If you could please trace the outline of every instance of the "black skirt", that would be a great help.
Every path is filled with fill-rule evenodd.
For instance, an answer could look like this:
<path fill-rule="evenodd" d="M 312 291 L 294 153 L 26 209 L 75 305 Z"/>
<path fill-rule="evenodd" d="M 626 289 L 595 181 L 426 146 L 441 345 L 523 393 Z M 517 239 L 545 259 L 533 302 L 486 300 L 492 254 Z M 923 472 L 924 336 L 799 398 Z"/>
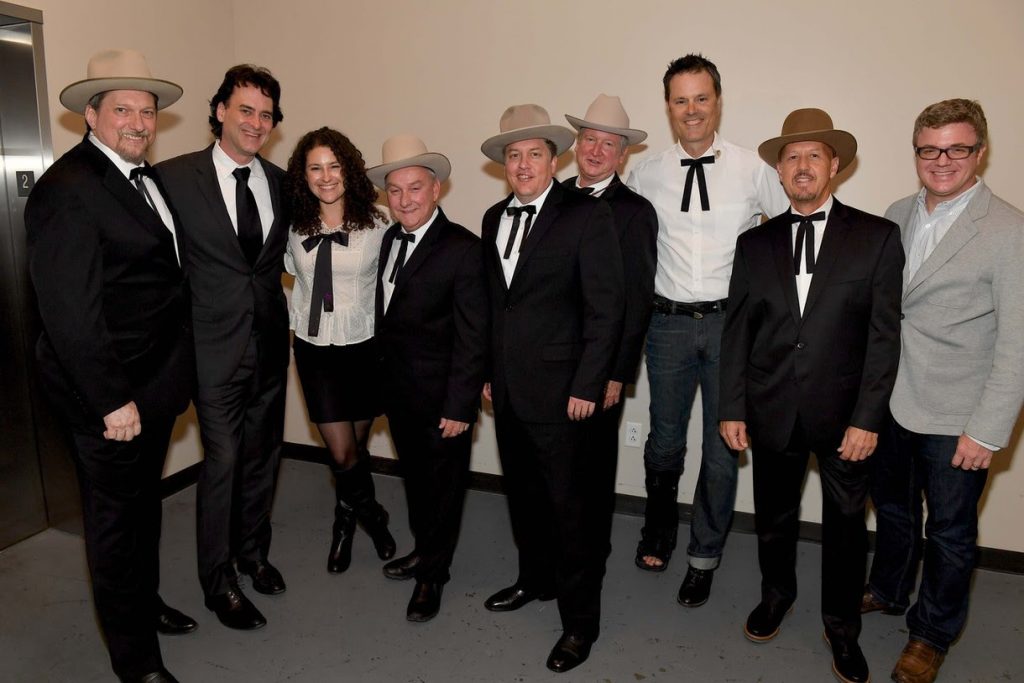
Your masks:
<path fill-rule="evenodd" d="M 294 341 L 294 357 L 310 421 L 314 423 L 325 423 L 371 419 L 381 414 L 379 388 L 378 360 L 373 339 L 350 345 L 316 346 L 295 336 Z"/>

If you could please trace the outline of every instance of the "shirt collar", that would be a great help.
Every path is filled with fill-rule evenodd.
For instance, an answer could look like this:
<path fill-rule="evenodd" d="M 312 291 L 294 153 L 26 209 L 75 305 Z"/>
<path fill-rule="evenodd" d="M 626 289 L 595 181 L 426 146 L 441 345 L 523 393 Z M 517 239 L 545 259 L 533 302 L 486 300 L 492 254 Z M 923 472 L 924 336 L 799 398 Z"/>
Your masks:
<path fill-rule="evenodd" d="M 972 187 L 954 198 L 938 203 L 935 208 L 930 214 L 927 210 L 926 197 L 926 189 L 922 187 L 917 196 L 917 203 L 920 209 L 924 211 L 925 215 L 931 215 L 949 212 L 959 209 L 966 205 L 973 198 L 977 191 L 983 184 L 983 180 L 976 176 L 976 182 Z"/>
<path fill-rule="evenodd" d="M 830 213 L 833 206 L 834 196 L 830 193 L 827 199 L 819 208 L 811 213 L 825 212 L 825 216 L 823 220 L 827 222 Z M 797 211 L 791 206 L 790 209 L 791 213 L 795 216 L 805 216 L 810 214 L 803 214 Z"/>
<path fill-rule="evenodd" d="M 689 153 L 682 147 L 681 143 L 677 140 L 675 148 L 681 159 L 695 159 L 707 156 L 713 156 L 716 160 L 719 159 L 722 153 L 722 147 L 720 137 L 716 130 L 711 146 L 703 153 L 701 157 L 691 157 Z"/>
<path fill-rule="evenodd" d="M 230 176 L 235 169 L 243 167 L 251 168 L 251 178 L 265 179 L 265 175 L 261 164 L 257 163 L 255 156 L 248 164 L 240 165 L 228 156 L 226 152 L 220 147 L 220 139 L 213 146 L 212 154 L 213 160 L 219 176 L 224 177 Z"/>
<path fill-rule="evenodd" d="M 507 205 L 510 207 L 531 206 L 535 206 L 538 214 L 541 210 L 544 203 L 547 197 L 555 183 L 553 178 L 546 190 L 534 200 L 528 203 L 524 204 L 513 194 L 511 202 Z"/>
<path fill-rule="evenodd" d="M 416 235 L 416 241 L 418 242 L 422 241 L 424 235 L 436 220 L 439 214 L 439 206 L 434 208 L 434 210 L 431 216 L 426 223 L 421 226 L 411 233 L 405 230 L 403 226 L 398 229 L 408 234 Z"/>
<path fill-rule="evenodd" d="M 615 173 L 614 172 L 603 180 L 586 187 L 591 188 L 591 194 L 596 195 L 604 191 L 611 184 L 615 177 Z M 575 183 L 575 187 L 579 189 L 583 189 L 580 183 L 579 175 L 577 177 Z"/>
<path fill-rule="evenodd" d="M 134 164 L 126 161 L 119 156 L 114 150 L 110 148 L 97 138 L 93 132 L 89 132 L 88 139 L 107 156 L 114 165 L 125 177 L 130 179 L 131 170 L 146 165 L 144 164 Z"/>

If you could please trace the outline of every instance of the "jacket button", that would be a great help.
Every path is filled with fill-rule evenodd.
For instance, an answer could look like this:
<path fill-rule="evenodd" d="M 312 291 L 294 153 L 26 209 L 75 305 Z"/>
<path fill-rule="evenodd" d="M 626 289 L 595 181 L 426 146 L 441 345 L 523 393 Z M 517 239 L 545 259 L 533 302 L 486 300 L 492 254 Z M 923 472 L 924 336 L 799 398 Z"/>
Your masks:
<path fill-rule="evenodd" d="M 904 320 L 905 318 L 905 314 L 901 313 L 900 316 L 900 320 Z"/>
<path fill-rule="evenodd" d="M 797 349 L 802 350 L 806 347 L 806 346 L 805 342 L 799 341 L 801 342 L 797 342 L 796 347 Z"/>
<path fill-rule="evenodd" d="M 513 310 L 514 306 L 513 304 L 507 304 L 505 309 L 506 311 L 510 311 Z"/>

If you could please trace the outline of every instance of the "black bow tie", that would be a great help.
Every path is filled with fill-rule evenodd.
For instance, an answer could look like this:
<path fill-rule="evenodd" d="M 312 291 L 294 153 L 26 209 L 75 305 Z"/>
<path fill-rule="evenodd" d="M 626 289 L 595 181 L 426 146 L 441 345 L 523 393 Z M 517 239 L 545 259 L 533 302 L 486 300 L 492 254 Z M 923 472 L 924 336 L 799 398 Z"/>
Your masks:
<path fill-rule="evenodd" d="M 309 317 L 307 332 L 308 336 L 314 337 L 318 335 L 319 325 L 322 311 L 333 312 L 333 279 L 331 249 L 331 242 L 348 247 L 349 233 L 342 231 L 332 233 L 319 234 L 308 237 L 302 241 L 302 245 L 307 253 L 318 247 L 324 242 L 328 242 L 327 247 L 318 249 L 315 261 Z"/>
<path fill-rule="evenodd" d="M 155 180 L 156 174 L 152 166 L 145 164 L 144 165 L 132 168 L 129 176 L 131 181 L 135 182 L 140 176 L 145 176 Z"/>
<path fill-rule="evenodd" d="M 519 251 L 522 252 L 522 247 L 527 239 L 531 225 L 532 217 L 536 211 L 536 207 L 531 205 L 516 207 L 507 207 L 505 210 L 506 215 L 513 216 L 513 221 L 510 233 L 503 256 L 504 259 L 509 259 L 514 245 L 520 224 L 520 219 L 523 213 L 527 213 L 527 218 L 523 230 L 523 234 L 520 243 Z"/>
<path fill-rule="evenodd" d="M 711 164 L 715 163 L 715 156 L 706 156 L 698 159 L 680 159 L 681 166 L 688 168 L 685 183 L 684 194 L 682 200 L 681 211 L 688 213 L 689 209 L 694 177 L 696 175 L 701 201 L 701 205 L 702 211 L 709 211 L 710 208 L 705 175 L 703 166 L 706 164 Z"/>
<path fill-rule="evenodd" d="M 130 169 L 129 178 L 148 205 L 158 216 L 159 214 L 156 205 L 146 185 L 143 181 L 143 177 L 148 177 L 155 181 L 156 175 L 154 169 L 147 164 Z"/>
<path fill-rule="evenodd" d="M 796 275 L 800 274 L 801 251 L 805 251 L 805 274 L 813 274 L 815 262 L 815 238 L 813 221 L 820 221 L 826 218 L 825 212 L 818 212 L 808 216 L 793 214 L 790 218 L 791 222 L 799 222 L 794 253 L 794 267 Z"/>
<path fill-rule="evenodd" d="M 394 239 L 401 241 L 396 259 L 389 277 L 389 283 L 394 283 L 399 272 L 404 265 L 409 245 L 415 242 L 415 234 L 406 232 L 400 228 Z"/>
<path fill-rule="evenodd" d="M 594 190 L 594 186 L 589 186 L 587 187 L 576 187 L 577 191 L 588 195 L 593 194 Z"/>

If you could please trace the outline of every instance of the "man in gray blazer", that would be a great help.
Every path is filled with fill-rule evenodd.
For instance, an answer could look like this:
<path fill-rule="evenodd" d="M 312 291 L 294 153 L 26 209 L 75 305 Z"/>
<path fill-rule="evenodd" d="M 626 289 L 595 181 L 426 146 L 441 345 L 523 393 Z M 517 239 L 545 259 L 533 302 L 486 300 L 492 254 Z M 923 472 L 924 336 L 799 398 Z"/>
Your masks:
<path fill-rule="evenodd" d="M 879 610 L 896 616 L 906 611 L 915 579 L 922 522 L 921 493 L 927 498 L 929 515 L 925 527 L 924 567 L 917 600 L 907 615 L 909 640 L 893 672 L 893 680 L 914 683 L 934 681 L 949 645 L 957 638 L 966 620 L 970 580 L 976 556 L 977 509 L 994 453 L 1007 446 L 1024 397 L 1024 303 L 1018 294 L 1024 289 L 1024 213 L 995 196 L 976 174 L 987 149 L 987 123 L 979 103 L 955 98 L 928 106 L 916 120 L 913 141 L 922 190 L 891 205 L 885 216 L 900 225 L 908 263 L 904 272 L 902 354 L 890 406 L 892 416 L 875 457 L 876 472 L 872 493 L 878 516 L 876 555 L 862 602 L 862 613 Z"/>

